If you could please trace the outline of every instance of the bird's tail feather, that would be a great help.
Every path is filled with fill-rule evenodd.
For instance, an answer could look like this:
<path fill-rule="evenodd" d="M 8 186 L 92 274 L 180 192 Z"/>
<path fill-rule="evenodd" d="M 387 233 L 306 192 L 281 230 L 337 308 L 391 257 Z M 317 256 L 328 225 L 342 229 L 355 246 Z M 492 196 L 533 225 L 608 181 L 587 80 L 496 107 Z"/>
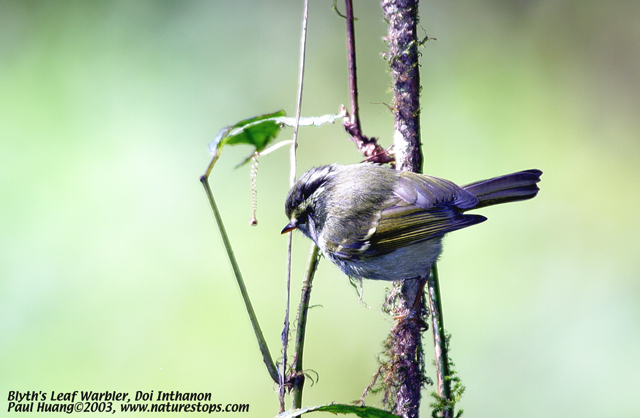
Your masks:
<path fill-rule="evenodd" d="M 537 184 L 543 171 L 532 169 L 501 176 L 486 180 L 479 181 L 463 186 L 463 189 L 478 198 L 480 203 L 472 209 L 504 203 L 530 199 L 536 196 L 539 190 Z"/>

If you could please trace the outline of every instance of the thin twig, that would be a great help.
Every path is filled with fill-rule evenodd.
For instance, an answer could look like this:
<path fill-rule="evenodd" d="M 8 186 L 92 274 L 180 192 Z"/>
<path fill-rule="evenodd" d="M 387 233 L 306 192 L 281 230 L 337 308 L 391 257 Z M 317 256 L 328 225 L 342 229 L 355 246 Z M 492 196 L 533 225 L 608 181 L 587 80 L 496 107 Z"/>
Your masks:
<path fill-rule="evenodd" d="M 229 259 L 248 313 L 262 354 L 263 360 L 271 377 L 275 382 L 279 381 L 278 371 L 272 358 L 258 321 L 257 317 L 253 308 L 237 262 L 235 258 L 231 244 L 223 224 L 222 219 L 214 199 L 208 180 L 208 178 L 219 154 L 216 154 L 213 158 L 204 175 L 201 176 L 200 180 L 203 185 L 215 218 Z"/>
<path fill-rule="evenodd" d="M 386 150 L 379 145 L 376 138 L 369 138 L 362 133 L 359 113 L 356 61 L 355 37 L 354 18 L 352 0 L 345 0 L 346 10 L 347 34 L 347 48 L 349 79 L 349 89 L 351 109 L 350 117 L 345 118 L 344 125 L 345 130 L 350 134 L 358 149 L 365 157 L 368 161 L 380 163 L 391 163 L 395 160 L 390 150 Z"/>
<path fill-rule="evenodd" d="M 302 396 L 305 377 L 303 370 L 303 354 L 307 320 L 313 279 L 319 262 L 320 251 L 316 244 L 312 242 L 307 267 L 303 282 L 302 291 L 298 312 L 298 325 L 296 335 L 296 342 L 295 353 L 293 361 L 293 373 L 290 380 L 293 386 L 293 409 L 302 408 Z"/>
<path fill-rule="evenodd" d="M 281 414 L 286 409 L 285 404 L 285 400 L 287 373 L 286 374 L 287 362 L 287 353 L 289 334 L 290 291 L 292 256 L 292 234 L 289 232 L 287 247 L 287 264 L 286 287 L 286 300 L 284 326 L 281 334 L 282 348 L 282 359 L 281 370 L 278 377 L 279 388 L 278 395 L 279 393 L 280 410 Z"/>
<path fill-rule="evenodd" d="M 304 4 L 302 24 L 302 31 L 300 43 L 299 77 L 297 103 L 296 110 L 296 118 L 294 126 L 292 142 L 290 150 L 290 188 L 295 184 L 297 163 L 296 160 L 297 138 L 301 113 L 304 77 L 308 15 L 308 0 L 304 0 Z M 282 367 L 279 379 L 279 390 L 280 412 L 284 412 L 285 408 L 284 396 L 287 377 L 286 371 L 287 365 L 287 353 L 289 333 L 290 288 L 291 279 L 292 251 L 292 240 L 293 234 L 289 233 L 288 240 L 287 263 L 286 292 L 286 305 L 284 323 L 284 327 L 281 335 L 283 348 L 282 353 Z M 300 401 L 302 395 L 300 389 Z"/>
<path fill-rule="evenodd" d="M 449 365 L 443 315 L 438 273 L 436 264 L 434 264 L 431 271 L 431 274 L 427 282 L 431 315 L 434 344 L 434 351 L 437 377 L 438 395 L 446 401 L 450 400 L 451 396 L 451 390 L 450 379 L 446 378 L 450 376 Z M 453 414 L 452 409 L 445 409 L 443 412 L 443 418 L 451 418 Z"/>
<path fill-rule="evenodd" d="M 290 149 L 290 187 L 294 186 L 296 179 L 296 171 L 297 165 L 296 160 L 297 138 L 299 125 L 301 114 L 302 98 L 303 94 L 304 76 L 306 53 L 307 23 L 308 23 L 308 0 L 304 0 L 304 4 L 302 30 L 300 45 L 299 74 L 298 90 L 296 110 L 296 120 L 293 132 L 293 142 Z"/>
<path fill-rule="evenodd" d="M 346 10 L 347 38 L 348 69 L 349 73 L 350 104 L 351 106 L 351 114 L 349 120 L 350 125 L 357 137 L 362 136 L 359 114 L 357 80 L 356 53 L 355 46 L 355 37 L 354 20 L 352 0 L 345 0 Z"/>

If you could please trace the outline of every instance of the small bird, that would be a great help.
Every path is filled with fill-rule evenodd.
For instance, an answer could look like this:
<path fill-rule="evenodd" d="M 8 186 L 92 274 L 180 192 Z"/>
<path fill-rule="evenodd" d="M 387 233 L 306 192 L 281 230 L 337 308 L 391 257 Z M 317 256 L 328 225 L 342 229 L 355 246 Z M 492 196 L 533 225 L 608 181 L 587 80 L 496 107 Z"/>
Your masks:
<path fill-rule="evenodd" d="M 381 280 L 425 279 L 429 276 L 431 267 L 442 252 L 442 238 L 447 233 L 486 221 L 485 216 L 464 213 L 470 210 L 503 203 L 530 199 L 536 196 L 539 190 L 537 186 L 542 172 L 535 169 L 522 171 L 473 183 L 460 187 L 450 181 L 431 176 L 405 171 L 398 171 L 389 167 L 368 163 L 350 165 L 333 164 L 314 168 L 303 174 L 289 192 L 285 204 L 285 212 L 289 220 L 282 233 L 297 229 L 316 243 L 324 255 L 351 278 Z"/>

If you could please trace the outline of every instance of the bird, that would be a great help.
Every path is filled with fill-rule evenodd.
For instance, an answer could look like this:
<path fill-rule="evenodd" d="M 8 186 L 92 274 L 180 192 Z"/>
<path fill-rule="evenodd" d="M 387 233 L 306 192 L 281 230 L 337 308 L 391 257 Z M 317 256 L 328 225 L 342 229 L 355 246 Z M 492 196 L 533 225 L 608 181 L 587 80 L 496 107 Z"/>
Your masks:
<path fill-rule="evenodd" d="M 302 175 L 290 190 L 285 200 L 285 213 L 289 221 L 282 231 L 282 235 L 296 229 L 317 244 L 324 256 L 349 277 L 358 280 L 364 279 L 393 281 L 413 279 L 426 279 L 442 251 L 442 239 L 445 234 L 483 222 L 488 218 L 466 212 L 494 205 L 530 199 L 536 196 L 542 171 L 535 169 L 521 171 L 460 186 L 448 180 L 371 163 L 348 165 L 331 164 L 313 168 Z"/>

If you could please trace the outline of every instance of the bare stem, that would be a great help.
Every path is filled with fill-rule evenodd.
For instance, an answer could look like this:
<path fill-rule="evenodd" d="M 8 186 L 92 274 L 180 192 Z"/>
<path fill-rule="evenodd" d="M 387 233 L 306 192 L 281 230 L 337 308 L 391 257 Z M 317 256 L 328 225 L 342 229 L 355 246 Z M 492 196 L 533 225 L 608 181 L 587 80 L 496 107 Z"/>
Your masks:
<path fill-rule="evenodd" d="M 292 233 L 288 234 L 287 253 L 286 289 L 286 301 L 284 322 L 283 329 L 281 333 L 282 351 L 282 360 L 281 369 L 278 375 L 279 379 L 278 383 L 279 387 L 278 393 L 280 406 L 280 413 L 284 412 L 285 408 L 286 380 L 288 354 L 287 353 L 288 347 L 290 320 L 289 322 L 290 310 L 290 286 L 291 282 L 292 250 Z"/>
<path fill-rule="evenodd" d="M 355 44 L 355 37 L 354 20 L 352 0 L 345 0 L 346 10 L 347 36 L 348 69 L 349 71 L 349 82 L 351 109 L 351 116 L 349 121 L 358 135 L 361 135 L 361 128 L 359 114 L 357 80 L 356 55 Z"/>
<path fill-rule="evenodd" d="M 345 0 L 346 9 L 347 35 L 347 46 L 349 81 L 349 91 L 351 106 L 351 110 L 350 117 L 345 119 L 344 124 L 344 128 L 350 135 L 361 153 L 365 156 L 368 161 L 380 163 L 392 163 L 394 160 L 392 153 L 379 145 L 376 138 L 370 138 L 364 135 L 362 131 L 359 114 L 357 76 L 355 38 L 354 17 L 352 0 Z"/>
<path fill-rule="evenodd" d="M 446 401 L 451 399 L 451 389 L 450 380 L 445 377 L 450 376 L 449 365 L 443 315 L 439 284 L 439 280 L 437 267 L 434 263 L 431 274 L 427 282 L 431 315 L 432 328 L 434 343 L 434 351 L 436 367 L 438 395 Z M 453 413 L 453 409 L 445 409 L 442 416 L 446 418 L 451 418 Z"/>
<path fill-rule="evenodd" d="M 305 0 L 303 9 L 302 28 L 300 43 L 299 74 L 298 85 L 298 90 L 295 121 L 292 142 L 290 150 L 290 188 L 295 184 L 297 164 L 296 154 L 298 129 L 301 116 L 301 111 L 304 81 L 308 16 L 308 9 L 309 1 Z M 286 375 L 287 365 L 287 355 L 289 332 L 290 291 L 291 275 L 292 234 L 289 232 L 288 241 L 286 284 L 286 305 L 283 332 L 281 333 L 282 347 L 282 368 L 279 377 L 279 390 L 280 412 L 283 412 L 285 408 L 285 385 L 288 384 Z M 300 387 L 300 401 L 302 390 Z"/>
<path fill-rule="evenodd" d="M 293 363 L 293 373 L 290 379 L 293 386 L 293 409 L 302 408 L 302 395 L 305 376 L 303 370 L 303 354 L 307 320 L 313 279 L 318 265 L 320 252 L 318 246 L 312 243 L 311 247 L 304 280 L 303 279 L 302 293 L 298 313 L 298 325 L 296 335 L 296 342 L 295 353 Z"/>
<path fill-rule="evenodd" d="M 223 224 L 222 219 L 216 204 L 208 181 L 208 177 L 218 156 L 217 154 L 213 158 L 204 175 L 201 176 L 200 180 L 203 185 L 216 220 L 226 251 L 234 272 L 239 288 L 253 327 L 263 358 L 263 360 L 272 379 L 278 383 L 278 372 L 270 353 L 251 302 L 245 285 L 229 239 Z"/>

